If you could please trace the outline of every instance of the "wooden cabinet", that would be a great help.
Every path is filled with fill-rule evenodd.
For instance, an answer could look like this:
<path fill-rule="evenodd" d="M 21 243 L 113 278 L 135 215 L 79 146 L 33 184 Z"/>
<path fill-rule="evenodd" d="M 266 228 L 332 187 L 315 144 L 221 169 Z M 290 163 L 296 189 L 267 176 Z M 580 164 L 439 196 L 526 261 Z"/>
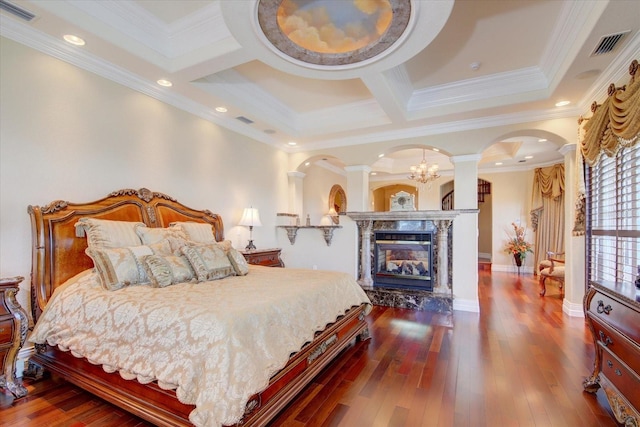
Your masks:
<path fill-rule="evenodd" d="M 17 378 L 15 374 L 15 364 L 18 353 L 25 341 L 28 328 L 28 321 L 27 314 L 18 303 L 15 296 L 19 290 L 19 284 L 23 281 L 23 277 L 1 278 L 0 280 L 0 386 L 5 388 L 9 391 L 17 398 L 27 395 L 27 390 Z"/>
<path fill-rule="evenodd" d="M 595 357 L 593 374 L 583 382 L 584 390 L 594 393 L 600 386 L 604 390 L 617 421 L 625 425 L 640 425 L 640 291 L 630 284 L 592 283 L 584 299 L 585 316 L 592 333 L 595 346 Z"/>
<path fill-rule="evenodd" d="M 244 250 L 240 251 L 243 255 L 249 264 L 266 266 L 271 267 L 284 267 L 284 263 L 280 257 L 281 248 L 271 248 L 269 249 L 264 249 Z"/>

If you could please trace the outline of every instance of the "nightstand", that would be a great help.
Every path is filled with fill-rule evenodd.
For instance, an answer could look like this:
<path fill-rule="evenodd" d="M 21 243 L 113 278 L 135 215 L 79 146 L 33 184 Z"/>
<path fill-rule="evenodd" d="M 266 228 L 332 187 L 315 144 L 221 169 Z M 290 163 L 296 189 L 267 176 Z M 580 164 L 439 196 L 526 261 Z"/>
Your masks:
<path fill-rule="evenodd" d="M 0 387 L 4 387 L 9 391 L 17 398 L 23 397 L 27 394 L 27 390 L 17 378 L 15 374 L 15 364 L 18 353 L 25 341 L 28 328 L 28 318 L 26 313 L 23 308 L 19 305 L 15 297 L 19 289 L 19 285 L 25 278 L 18 276 L 16 277 L 0 279 Z"/>
<path fill-rule="evenodd" d="M 280 257 L 281 248 L 268 248 L 270 249 L 265 249 L 243 250 L 239 251 L 245 258 L 249 264 L 266 266 L 271 267 L 284 267 L 284 263 Z"/>

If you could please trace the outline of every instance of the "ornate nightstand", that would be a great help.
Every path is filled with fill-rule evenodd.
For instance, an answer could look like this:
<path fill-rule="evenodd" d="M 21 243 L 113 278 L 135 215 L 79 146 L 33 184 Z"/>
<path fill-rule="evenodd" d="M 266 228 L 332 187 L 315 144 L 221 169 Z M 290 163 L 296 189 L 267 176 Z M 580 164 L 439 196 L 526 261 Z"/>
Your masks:
<path fill-rule="evenodd" d="M 17 378 L 15 374 L 15 364 L 18 353 L 25 341 L 28 328 L 28 318 L 26 313 L 16 300 L 15 296 L 19 289 L 19 285 L 25 278 L 18 276 L 16 277 L 0 279 L 0 387 L 4 387 L 8 390 L 17 398 L 23 397 L 27 394 L 27 390 Z"/>
<path fill-rule="evenodd" d="M 266 266 L 271 267 L 284 267 L 284 263 L 280 257 L 281 248 L 270 248 L 266 249 L 242 250 L 240 252 L 245 258 L 249 264 Z"/>

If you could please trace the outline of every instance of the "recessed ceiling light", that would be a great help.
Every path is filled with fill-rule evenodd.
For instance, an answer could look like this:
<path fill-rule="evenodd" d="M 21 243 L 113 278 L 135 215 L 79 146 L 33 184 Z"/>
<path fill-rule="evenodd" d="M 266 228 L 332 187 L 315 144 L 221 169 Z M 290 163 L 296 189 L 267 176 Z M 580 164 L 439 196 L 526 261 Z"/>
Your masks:
<path fill-rule="evenodd" d="M 384 157 L 384 154 L 379 154 L 378 157 L 380 158 Z"/>
<path fill-rule="evenodd" d="M 437 148 L 432 148 L 433 151 L 437 152 L 441 151 Z"/>
<path fill-rule="evenodd" d="M 288 145 L 291 146 L 296 146 L 297 144 L 296 142 L 292 141 L 288 142 Z"/>
<path fill-rule="evenodd" d="M 495 165 L 498 166 L 502 165 L 504 163 L 500 162 L 496 162 Z"/>
<path fill-rule="evenodd" d="M 310 164 L 310 162 L 305 162 L 305 166 L 309 166 Z"/>
<path fill-rule="evenodd" d="M 77 46 L 81 46 L 85 45 L 85 41 L 81 38 L 77 36 L 73 35 L 64 35 L 63 37 L 65 41 L 69 43 Z"/>
<path fill-rule="evenodd" d="M 157 84 L 164 87 L 170 87 L 172 86 L 172 82 L 168 80 L 164 79 L 159 79 L 161 80 L 157 80 Z"/>
<path fill-rule="evenodd" d="M 539 141 L 537 142 L 546 142 L 549 140 L 542 138 L 537 140 Z"/>
<path fill-rule="evenodd" d="M 218 107 L 215 108 L 215 109 L 217 112 L 224 113 L 228 111 L 227 108 L 226 108 L 222 106 Z"/>
<path fill-rule="evenodd" d="M 528 155 L 523 158 L 527 159 L 531 159 L 535 156 L 529 155 Z"/>
<path fill-rule="evenodd" d="M 568 105 L 572 102 L 568 101 L 564 100 L 566 101 L 561 101 L 556 103 L 555 105 L 556 107 L 560 107 Z"/>
<path fill-rule="evenodd" d="M 377 175 L 377 172 L 371 172 L 370 176 L 371 175 L 373 176 Z"/>

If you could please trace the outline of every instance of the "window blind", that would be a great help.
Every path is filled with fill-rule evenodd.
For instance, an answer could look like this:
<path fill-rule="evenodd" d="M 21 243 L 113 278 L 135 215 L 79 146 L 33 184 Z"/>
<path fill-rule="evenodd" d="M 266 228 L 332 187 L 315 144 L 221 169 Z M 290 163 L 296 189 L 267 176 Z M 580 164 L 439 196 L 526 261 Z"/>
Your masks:
<path fill-rule="evenodd" d="M 596 164 L 587 168 L 587 261 L 589 280 L 600 282 L 604 281 L 633 283 L 637 276 L 640 263 L 640 143 L 633 147 L 621 148 L 614 158 L 602 155 Z"/>

